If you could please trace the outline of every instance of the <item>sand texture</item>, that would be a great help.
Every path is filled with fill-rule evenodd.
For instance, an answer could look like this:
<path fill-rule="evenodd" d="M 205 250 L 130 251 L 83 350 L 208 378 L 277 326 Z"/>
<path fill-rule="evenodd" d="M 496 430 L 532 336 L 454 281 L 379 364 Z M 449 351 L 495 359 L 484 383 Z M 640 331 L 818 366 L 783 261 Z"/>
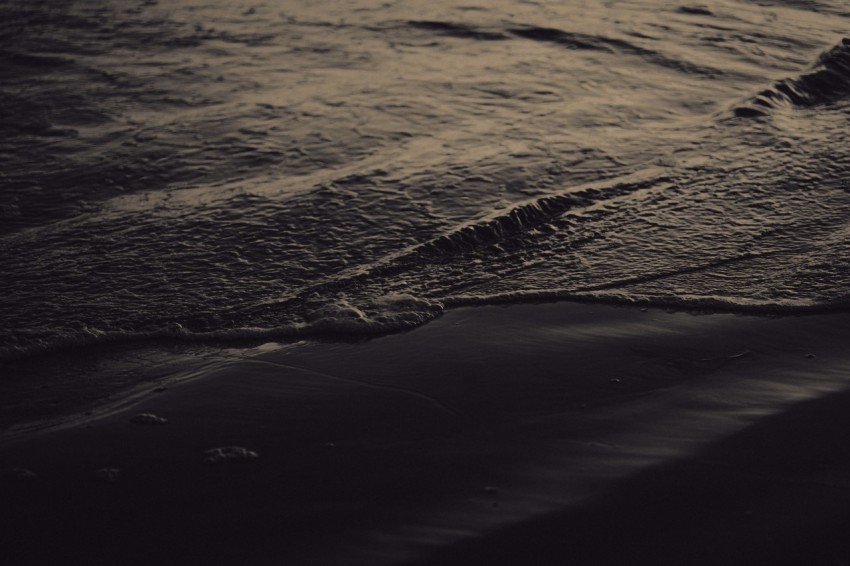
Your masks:
<path fill-rule="evenodd" d="M 0 448 L 1 554 L 7 564 L 390 564 L 791 564 L 811 555 L 817 564 L 844 563 L 850 556 L 844 532 L 850 523 L 850 402 L 848 398 L 850 318 L 846 315 L 766 318 L 560 303 L 459 309 L 420 329 L 363 342 L 305 343 L 275 348 L 242 361 L 224 362 L 156 393 L 153 387 L 67 420 L 63 426 L 5 436 Z"/>

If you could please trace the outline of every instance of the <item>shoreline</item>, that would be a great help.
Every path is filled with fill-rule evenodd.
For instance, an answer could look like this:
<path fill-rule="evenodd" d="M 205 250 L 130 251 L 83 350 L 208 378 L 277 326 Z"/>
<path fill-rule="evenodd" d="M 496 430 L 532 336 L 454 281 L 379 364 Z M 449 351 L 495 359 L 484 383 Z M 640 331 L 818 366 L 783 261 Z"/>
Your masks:
<path fill-rule="evenodd" d="M 279 349 L 271 343 L 248 358 L 226 362 L 159 393 L 142 395 L 125 406 L 0 445 L 2 467 L 31 469 L 36 478 L 3 477 L 0 486 L 6 507 L 2 529 L 17 535 L 0 549 L 21 564 L 45 564 L 61 556 L 96 563 L 218 564 L 229 556 L 257 564 L 396 564 L 426 560 L 434 552 L 446 552 L 435 564 L 470 545 L 491 548 L 504 532 L 518 553 L 528 541 L 510 531 L 544 517 L 605 509 L 598 501 L 611 496 L 641 474 L 693 458 L 715 444 L 801 402 L 827 396 L 850 385 L 850 359 L 842 350 L 850 333 L 849 314 L 772 318 L 717 314 L 700 315 L 582 303 L 541 303 L 452 309 L 438 320 L 413 330 L 356 343 L 307 342 Z M 205 464 L 205 449 L 238 445 L 260 454 L 252 461 Z M 127 422 L 137 413 L 153 413 L 169 420 L 159 427 Z M 691 483 L 711 492 L 710 474 L 697 465 Z M 121 469 L 114 482 L 97 481 L 95 470 Z M 55 541 L 50 548 L 35 545 L 38 539 Z"/>
<path fill-rule="evenodd" d="M 0 445 L 9 437 L 31 430 L 49 428 L 102 410 L 104 404 L 121 403 L 124 397 L 143 393 L 147 383 L 156 387 L 183 380 L 181 375 L 202 373 L 210 368 L 258 356 L 267 350 L 287 349 L 302 344 L 362 343 L 413 332 L 459 310 L 488 310 L 500 308 L 537 309 L 560 304 L 589 308 L 638 310 L 680 315 L 701 316 L 728 315 L 742 318 L 791 319 L 810 317 L 850 317 L 850 311 L 836 310 L 829 305 L 787 305 L 778 310 L 774 305 L 742 304 L 728 305 L 722 301 L 708 300 L 697 301 L 621 300 L 614 296 L 596 296 L 552 291 L 518 298 L 512 294 L 475 298 L 458 297 L 446 303 L 438 316 L 416 325 L 385 330 L 363 330 L 295 333 L 263 331 L 266 337 L 212 338 L 202 334 L 170 335 L 166 338 L 120 339 L 46 351 L 40 354 L 6 360 L 0 364 L 12 376 L 0 384 L 0 392 L 6 399 L 0 414 Z M 47 409 L 42 402 L 43 389 L 53 389 L 54 396 Z M 64 375 L 72 372 L 82 375 L 70 380 Z"/>

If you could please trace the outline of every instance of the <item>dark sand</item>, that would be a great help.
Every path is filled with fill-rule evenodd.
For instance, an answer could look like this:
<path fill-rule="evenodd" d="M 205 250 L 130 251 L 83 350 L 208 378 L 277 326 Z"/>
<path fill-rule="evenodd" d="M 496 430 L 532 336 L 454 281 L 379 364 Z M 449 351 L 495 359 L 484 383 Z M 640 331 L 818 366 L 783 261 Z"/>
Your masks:
<path fill-rule="evenodd" d="M 37 477 L 22 478 L 8 473 L 0 480 L 0 556 L 4 564 L 293 564 L 326 565 L 387 564 L 850 564 L 850 393 L 842 392 L 850 383 L 850 314 L 774 318 L 706 315 L 561 303 L 456 310 L 418 330 L 359 343 L 309 343 L 273 348 L 245 360 L 220 363 L 156 393 L 150 384 L 52 428 L 6 435 L 0 446 L 0 467 L 30 469 Z M 206 464 L 204 450 L 232 444 L 258 452 L 258 459 Z M 159 425 L 130 423 L 138 413 L 153 413 L 169 420 Z M 120 469 L 113 482 L 94 476 L 100 469 Z"/>

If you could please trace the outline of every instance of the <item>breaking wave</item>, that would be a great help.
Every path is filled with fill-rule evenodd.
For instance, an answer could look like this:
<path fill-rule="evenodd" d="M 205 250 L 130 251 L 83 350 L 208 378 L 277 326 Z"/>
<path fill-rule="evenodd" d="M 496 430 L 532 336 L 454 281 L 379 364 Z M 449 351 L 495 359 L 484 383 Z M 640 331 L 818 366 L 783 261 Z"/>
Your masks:
<path fill-rule="evenodd" d="M 326 338 L 339 337 L 376 336 L 409 330 L 431 321 L 443 312 L 442 303 L 423 300 L 407 295 L 391 295 L 378 298 L 361 306 L 356 306 L 345 300 L 326 303 L 307 312 L 305 321 L 272 327 L 232 327 L 204 331 L 192 330 L 175 322 L 156 328 L 141 330 L 100 330 L 96 328 L 86 328 L 76 331 L 70 331 L 40 339 L 33 339 L 23 344 L 0 349 L 0 363 L 28 358 L 32 356 L 75 348 L 114 344 L 122 345 L 150 342 L 185 343 L 242 343 L 276 339 L 281 340 L 322 337 Z"/>
<path fill-rule="evenodd" d="M 673 178 L 665 176 L 657 176 L 649 179 L 622 182 L 607 186 L 574 189 L 564 193 L 542 197 L 494 214 L 481 220 L 458 228 L 421 245 L 411 251 L 411 257 L 418 259 L 449 256 L 508 239 L 540 226 L 572 209 L 590 206 L 592 204 L 621 197 L 646 188 L 659 186 L 671 182 Z"/>
<path fill-rule="evenodd" d="M 796 71 L 833 40 L 839 14 L 810 11 L 801 26 L 787 19 L 808 6 L 801 1 L 769 22 L 762 6 L 713 0 L 687 5 L 639 1 L 597 10 L 593 1 L 580 11 L 566 3 L 497 3 L 485 6 L 353 1 L 334 15 L 314 3 L 289 3 L 285 12 L 262 5 L 246 8 L 215 0 L 198 5 L 144 3 L 130 10 L 120 2 L 0 4 L 0 130 L 5 167 L 0 173 L 0 289 L 0 361 L 76 346 L 147 341 L 221 341 L 378 334 L 411 329 L 461 305 L 565 299 L 685 309 L 784 314 L 846 309 L 850 246 L 846 115 L 831 105 L 850 95 L 850 40 L 839 41 L 804 72 Z M 781 108 L 810 108 L 784 129 L 764 120 L 728 120 L 729 106 L 772 84 L 733 110 L 740 117 L 768 115 Z"/>
<path fill-rule="evenodd" d="M 850 96 L 850 39 L 844 38 L 839 44 L 820 55 L 812 71 L 795 78 L 788 78 L 777 82 L 773 86 L 758 93 L 746 104 L 733 109 L 734 114 L 739 117 L 757 117 L 767 115 L 771 110 L 783 107 L 793 106 L 802 108 L 834 103 Z"/>

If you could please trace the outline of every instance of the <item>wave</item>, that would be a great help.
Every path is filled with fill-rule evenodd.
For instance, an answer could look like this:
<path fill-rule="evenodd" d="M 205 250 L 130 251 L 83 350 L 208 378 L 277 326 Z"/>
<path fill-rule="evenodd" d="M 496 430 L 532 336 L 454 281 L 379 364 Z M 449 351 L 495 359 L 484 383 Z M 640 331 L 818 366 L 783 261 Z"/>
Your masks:
<path fill-rule="evenodd" d="M 402 23 L 402 27 L 424 30 L 438 35 L 466 39 L 488 41 L 499 41 L 517 38 L 546 43 L 551 43 L 570 50 L 584 50 L 599 51 L 615 55 L 636 56 L 649 63 L 688 74 L 717 76 L 726 74 L 721 70 L 666 55 L 654 50 L 639 46 L 623 39 L 531 25 L 514 25 L 502 29 L 490 28 L 485 29 L 467 24 L 453 22 L 430 20 L 409 20 Z"/>
<path fill-rule="evenodd" d="M 597 50 L 613 54 L 639 57 L 649 63 L 688 74 L 717 76 L 726 74 L 719 69 L 697 64 L 684 60 L 666 55 L 655 50 L 639 46 L 623 39 L 565 31 L 553 28 L 535 27 L 516 27 L 508 30 L 511 34 L 527 39 L 554 43 L 570 49 Z"/>
<path fill-rule="evenodd" d="M 811 71 L 796 78 L 787 78 L 776 82 L 773 86 L 758 93 L 745 104 L 733 109 L 734 115 L 738 117 L 759 117 L 768 115 L 772 110 L 789 106 L 805 108 L 837 102 L 850 96 L 850 38 L 843 38 L 841 42 L 819 56 Z"/>
<path fill-rule="evenodd" d="M 680 6 L 676 11 L 682 14 L 690 15 L 703 16 L 714 16 L 714 14 L 711 10 L 704 6 L 696 6 Z"/>
<path fill-rule="evenodd" d="M 427 30 L 442 35 L 460 38 L 490 41 L 496 41 L 509 39 L 509 36 L 501 32 L 480 30 L 464 24 L 427 20 L 411 20 L 406 22 L 408 26 L 419 29 Z"/>
<path fill-rule="evenodd" d="M 457 296 L 443 300 L 443 304 L 446 309 L 468 306 L 564 301 L 664 309 L 704 314 L 713 313 L 726 313 L 748 315 L 777 316 L 792 316 L 812 314 L 824 314 L 850 311 L 850 295 L 826 303 L 811 301 L 763 302 L 725 297 L 678 295 L 650 296 L 607 291 L 591 292 L 577 291 L 569 289 L 550 289 L 509 292 L 489 295 L 479 295 Z"/>
<path fill-rule="evenodd" d="M 642 190 L 661 189 L 671 186 L 675 181 L 664 169 L 650 168 L 617 180 L 602 181 L 572 188 L 564 192 L 531 199 L 454 228 L 421 243 L 410 246 L 370 264 L 350 268 L 306 287 L 284 298 L 262 303 L 239 311 L 241 316 L 260 316 L 274 309 L 279 310 L 290 309 L 301 311 L 300 305 L 318 296 L 343 293 L 374 280 L 395 276 L 429 263 L 442 263 L 453 257 L 502 242 L 520 238 L 571 210 L 583 209 L 630 195 Z"/>
<path fill-rule="evenodd" d="M 764 316 L 792 316 L 833 313 L 850 311 L 850 295 L 827 302 L 808 301 L 762 302 L 737 298 L 688 295 L 642 295 L 610 290 L 586 291 L 571 289 L 539 289 L 490 294 L 450 296 L 439 300 L 428 300 L 406 295 L 380 297 L 365 307 L 356 306 L 345 299 L 329 302 L 315 310 L 305 322 L 288 324 L 275 327 L 246 327 L 224 328 L 207 331 L 193 331 L 175 322 L 158 329 L 139 331 L 101 331 L 90 328 L 41 341 L 31 342 L 23 346 L 0 349 L 0 363 L 10 363 L 41 355 L 82 348 L 93 348 L 110 345 L 127 346 L 148 343 L 243 344 L 271 340 L 293 341 L 303 339 L 321 339 L 340 340 L 356 338 L 372 338 L 412 330 L 438 318 L 447 310 L 456 308 L 508 304 L 522 304 L 566 301 L 628 307 L 656 308 L 697 314 L 724 313 Z"/>
<path fill-rule="evenodd" d="M 412 258 L 418 259 L 450 256 L 517 236 L 546 223 L 572 209 L 586 207 L 596 203 L 624 196 L 637 191 L 670 183 L 673 178 L 665 175 L 657 175 L 647 179 L 627 180 L 607 186 L 595 186 L 542 197 L 517 205 L 505 211 L 501 211 L 476 222 L 458 228 L 420 245 L 409 252 Z"/>
<path fill-rule="evenodd" d="M 222 328 L 206 331 L 194 331 L 178 323 L 173 322 L 158 328 L 142 330 L 102 330 L 88 327 L 78 330 L 33 340 L 18 346 L 8 346 L 0 349 L 0 364 L 22 360 L 38 355 L 53 353 L 74 348 L 87 348 L 108 345 L 124 345 L 151 342 L 184 343 L 240 343 L 274 339 L 291 340 L 314 337 L 367 336 L 383 335 L 408 330 L 422 325 L 439 316 L 443 311 L 442 302 L 430 301 L 402 294 L 374 298 L 363 306 L 356 306 L 343 298 L 325 303 L 308 313 L 304 322 L 286 324 L 274 327 L 246 327 Z"/>
<path fill-rule="evenodd" d="M 536 41 L 555 43 L 555 44 L 572 49 L 577 49 L 600 50 L 610 51 L 601 38 L 589 35 L 563 31 L 555 28 L 535 27 L 519 27 L 509 29 L 509 32 L 519 37 Z"/>
<path fill-rule="evenodd" d="M 665 167 L 645 170 L 622 178 L 572 188 L 567 191 L 530 200 L 456 228 L 368 266 L 361 266 L 309 287 L 285 299 L 237 309 L 214 324 L 194 328 L 191 322 L 168 322 L 155 327 L 114 329 L 90 327 L 18 334 L 12 343 L 0 348 L 0 363 L 30 358 L 37 355 L 76 348 L 147 343 L 239 343 L 310 338 L 339 339 L 377 336 L 410 330 L 438 318 L 446 309 L 466 306 L 563 300 L 662 308 L 696 312 L 725 312 L 771 316 L 850 311 L 850 297 L 843 296 L 830 300 L 764 300 L 691 294 L 642 294 L 627 288 L 659 279 L 707 270 L 771 254 L 746 252 L 684 268 L 661 269 L 592 285 L 460 294 L 429 274 L 418 290 L 387 294 L 388 281 L 402 282 L 396 289 L 409 288 L 409 273 L 429 273 L 431 267 L 452 262 L 510 240 L 524 241 L 524 236 L 566 214 L 579 216 L 614 204 L 679 189 L 684 180 Z M 427 296 L 413 296 L 408 292 L 417 292 Z"/>
<path fill-rule="evenodd" d="M 4 67 L 14 66 L 17 73 L 28 70 L 34 71 L 38 69 L 65 67 L 75 64 L 73 60 L 57 56 L 37 55 L 9 51 L 0 49 L 0 60 Z"/>

